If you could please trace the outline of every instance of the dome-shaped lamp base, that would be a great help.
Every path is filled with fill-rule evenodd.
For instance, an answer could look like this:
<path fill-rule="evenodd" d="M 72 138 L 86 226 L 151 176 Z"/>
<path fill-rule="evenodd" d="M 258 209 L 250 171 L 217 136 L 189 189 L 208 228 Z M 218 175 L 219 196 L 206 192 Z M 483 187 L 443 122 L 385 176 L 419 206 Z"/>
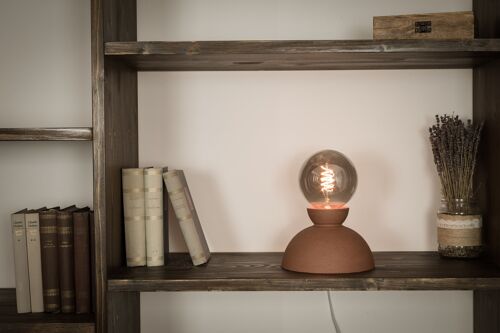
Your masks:
<path fill-rule="evenodd" d="M 374 262 L 372 253 L 366 241 L 357 233 L 351 229 L 343 226 L 342 225 L 348 214 L 349 208 L 331 209 L 316 209 L 308 208 L 308 214 L 315 225 L 299 232 L 290 242 L 285 251 L 282 263 L 282 268 L 292 271 L 298 272 L 323 274 L 348 273 L 367 271 L 374 268 Z"/>

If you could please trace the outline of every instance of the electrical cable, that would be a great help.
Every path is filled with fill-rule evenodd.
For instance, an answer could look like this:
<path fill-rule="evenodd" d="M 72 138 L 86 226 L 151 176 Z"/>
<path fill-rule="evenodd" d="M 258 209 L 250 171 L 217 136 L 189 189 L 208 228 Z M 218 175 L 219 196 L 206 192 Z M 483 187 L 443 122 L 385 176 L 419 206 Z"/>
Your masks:
<path fill-rule="evenodd" d="M 341 333 L 341 331 L 338 323 L 335 316 L 332 299 L 331 292 L 329 289 L 327 292 L 329 307 L 330 311 L 331 319 L 335 332 L 336 333 Z"/>

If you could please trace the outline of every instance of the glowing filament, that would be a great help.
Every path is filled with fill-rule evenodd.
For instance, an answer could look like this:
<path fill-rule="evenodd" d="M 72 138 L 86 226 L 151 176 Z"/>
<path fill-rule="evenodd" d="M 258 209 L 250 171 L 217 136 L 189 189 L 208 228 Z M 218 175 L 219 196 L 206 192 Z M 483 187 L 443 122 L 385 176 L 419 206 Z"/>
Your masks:
<path fill-rule="evenodd" d="M 329 200 L 328 195 L 335 190 L 336 186 L 335 174 L 333 170 L 329 168 L 326 164 L 325 166 L 321 166 L 322 171 L 323 170 L 320 174 L 320 182 L 321 190 L 327 201 Z"/>

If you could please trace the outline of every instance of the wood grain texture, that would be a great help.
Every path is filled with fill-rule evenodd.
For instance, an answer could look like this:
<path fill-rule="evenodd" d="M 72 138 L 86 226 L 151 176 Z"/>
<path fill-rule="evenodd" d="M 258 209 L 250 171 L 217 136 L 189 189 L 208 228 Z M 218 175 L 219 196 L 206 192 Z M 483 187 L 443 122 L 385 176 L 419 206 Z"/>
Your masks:
<path fill-rule="evenodd" d="M 109 326 L 108 332 L 140 332 L 140 292 L 110 292 L 108 295 L 108 328 Z"/>
<path fill-rule="evenodd" d="M 39 313 L 17 314 L 16 303 L 15 289 L 10 288 L 6 289 L 0 289 L 0 332 L 5 333 L 45 333 L 49 332 L 54 333 L 95 333 L 94 315 L 89 314 L 78 315 L 74 314 L 53 314 Z"/>
<path fill-rule="evenodd" d="M 496 333 L 500 332 L 500 290 L 493 290 L 489 291 L 474 291 L 473 301 L 474 307 L 473 321 L 474 325 L 474 333 Z"/>
<path fill-rule="evenodd" d="M 92 86 L 94 143 L 93 147 L 94 169 L 94 215 L 96 290 L 97 297 L 96 326 L 98 333 L 113 332 L 125 333 L 138 332 L 136 322 L 138 318 L 134 316 L 120 316 L 124 322 L 120 324 L 121 330 L 113 325 L 114 321 L 107 322 L 110 315 L 108 311 L 107 274 L 108 269 L 124 264 L 124 257 L 120 168 L 138 166 L 137 105 L 137 73 L 124 65 L 104 58 L 104 43 L 108 41 L 136 41 L 136 0 L 92 0 Z M 133 298 L 127 304 L 133 306 Z M 121 309 L 114 307 L 114 312 Z"/>
<path fill-rule="evenodd" d="M 463 290 L 500 288 L 500 269 L 482 260 L 449 260 L 441 259 L 436 252 L 375 252 L 375 270 L 363 273 L 330 275 L 294 273 L 283 270 L 280 266 L 283 253 L 215 253 L 207 265 L 193 267 L 187 254 L 172 254 L 169 259 L 169 265 L 163 267 L 145 268 L 121 268 L 111 273 L 108 288 L 115 291 L 268 291 L 319 290 Z"/>
<path fill-rule="evenodd" d="M 422 14 L 385 16 L 377 16 L 373 18 L 373 39 L 436 39 L 440 40 L 447 39 L 474 39 L 474 16 L 472 11 L 465 12 L 455 12 Z M 429 32 L 417 32 L 415 28 L 416 22 L 429 22 L 431 28 Z"/>
<path fill-rule="evenodd" d="M 214 41 L 192 42 L 107 42 L 105 48 L 107 58 L 120 59 L 139 71 L 162 70 L 166 71 L 241 70 L 322 70 L 345 69 L 399 69 L 422 68 L 469 68 L 477 66 L 500 56 L 500 39 L 445 41 L 417 40 L 409 41 L 339 40 L 293 41 Z"/>
<path fill-rule="evenodd" d="M 67 128 L 0 128 L 0 141 L 92 141 L 92 128 L 84 127 L 69 127 Z"/>
<path fill-rule="evenodd" d="M 500 268 L 500 176 L 498 171 L 500 167 L 500 157 L 498 150 L 500 143 L 500 60 L 495 61 L 473 69 L 473 120 L 479 122 L 484 122 L 484 130 L 480 145 L 478 170 L 476 182 L 479 186 L 479 197 L 483 215 L 483 226 L 487 257 Z M 500 288 L 494 291 L 474 291 L 474 333 L 485 333 L 500 332 Z M 492 0 L 474 0 L 473 5 L 475 17 L 476 38 L 500 38 L 500 1 Z"/>

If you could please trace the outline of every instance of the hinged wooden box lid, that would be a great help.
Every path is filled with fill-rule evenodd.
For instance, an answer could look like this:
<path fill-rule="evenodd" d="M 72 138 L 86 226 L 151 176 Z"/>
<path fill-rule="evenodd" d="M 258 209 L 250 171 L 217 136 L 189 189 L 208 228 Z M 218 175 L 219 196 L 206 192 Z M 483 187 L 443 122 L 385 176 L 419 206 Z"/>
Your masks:
<path fill-rule="evenodd" d="M 458 12 L 408 15 L 386 16 L 377 16 L 373 18 L 373 38 L 376 39 L 474 39 L 474 15 L 470 10 L 465 12 Z"/>

